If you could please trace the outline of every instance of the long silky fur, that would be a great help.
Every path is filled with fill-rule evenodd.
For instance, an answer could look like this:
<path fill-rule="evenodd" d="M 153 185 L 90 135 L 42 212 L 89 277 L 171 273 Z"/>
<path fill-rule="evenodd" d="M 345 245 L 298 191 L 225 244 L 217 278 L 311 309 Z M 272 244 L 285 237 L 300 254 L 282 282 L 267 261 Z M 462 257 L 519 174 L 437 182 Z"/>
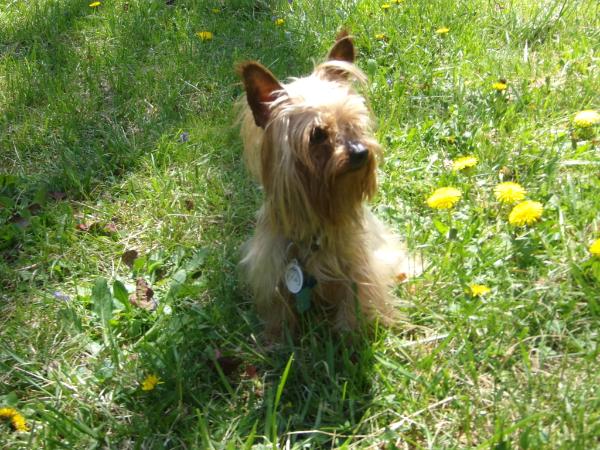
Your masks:
<path fill-rule="evenodd" d="M 382 322 L 393 323 L 397 317 L 391 287 L 397 275 L 416 272 L 400 240 L 370 212 L 364 203 L 376 192 L 376 169 L 381 150 L 372 134 L 371 115 L 365 99 L 355 89 L 356 84 L 365 84 L 366 76 L 353 64 L 342 61 L 329 61 L 317 66 L 309 77 L 293 79 L 278 92 L 276 99 L 270 105 L 270 119 L 264 129 L 256 125 L 247 101 L 243 97 L 239 103 L 245 162 L 250 172 L 264 188 L 264 202 L 258 213 L 255 233 L 243 248 L 241 264 L 260 316 L 265 320 L 268 334 L 277 335 L 285 323 L 293 327 L 297 319 L 293 300 L 283 284 L 284 269 L 292 257 L 302 261 L 303 269 L 318 280 L 313 292 L 313 303 L 332 312 L 334 324 L 339 328 L 352 328 L 356 326 L 358 313 L 369 319 L 379 318 Z M 328 123 L 343 124 L 344 132 L 366 144 L 372 155 L 367 165 L 356 172 L 339 175 L 343 161 L 343 148 L 336 149 L 324 168 L 313 167 L 309 152 L 310 133 L 314 126 Z M 318 250 L 314 248 L 315 237 L 319 240 Z"/>

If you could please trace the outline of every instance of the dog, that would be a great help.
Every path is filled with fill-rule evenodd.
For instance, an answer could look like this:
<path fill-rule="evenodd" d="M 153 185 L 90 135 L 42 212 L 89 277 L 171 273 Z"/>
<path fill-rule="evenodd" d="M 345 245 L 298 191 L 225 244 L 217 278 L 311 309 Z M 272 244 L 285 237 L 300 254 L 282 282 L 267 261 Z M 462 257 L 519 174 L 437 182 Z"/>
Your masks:
<path fill-rule="evenodd" d="M 282 83 L 259 62 L 249 61 L 238 65 L 237 70 L 243 82 L 245 94 L 240 101 L 240 117 L 245 163 L 250 173 L 263 187 L 264 201 L 258 213 L 255 233 L 242 249 L 241 266 L 267 334 L 274 338 L 281 336 L 286 326 L 295 330 L 300 314 L 312 308 L 322 309 L 335 330 L 354 330 L 362 317 L 391 325 L 398 316 L 394 307 L 393 284 L 415 273 L 415 260 L 408 256 L 404 245 L 365 205 L 377 191 L 376 169 L 382 150 L 373 134 L 371 113 L 366 100 L 355 88 L 366 83 L 366 77 L 355 64 L 356 51 L 351 37 L 345 29 L 339 33 L 326 61 L 316 66 L 311 75 Z"/>

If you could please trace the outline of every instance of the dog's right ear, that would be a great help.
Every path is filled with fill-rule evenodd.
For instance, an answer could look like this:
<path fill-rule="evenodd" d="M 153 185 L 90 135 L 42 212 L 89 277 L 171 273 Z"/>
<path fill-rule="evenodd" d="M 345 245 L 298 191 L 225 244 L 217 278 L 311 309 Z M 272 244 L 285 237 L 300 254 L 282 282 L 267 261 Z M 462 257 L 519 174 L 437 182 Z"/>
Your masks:
<path fill-rule="evenodd" d="M 267 68 L 256 62 L 246 62 L 238 65 L 237 70 L 243 81 L 246 93 L 247 100 L 254 117 L 256 125 L 264 129 L 267 124 L 270 114 L 270 108 L 268 104 L 277 98 L 277 91 L 284 89 L 275 77 Z"/>
<path fill-rule="evenodd" d="M 335 44 L 331 49 L 328 55 L 328 60 L 333 60 L 344 61 L 350 63 L 354 63 L 356 58 L 356 51 L 351 37 L 347 29 L 342 29 L 337 35 Z"/>

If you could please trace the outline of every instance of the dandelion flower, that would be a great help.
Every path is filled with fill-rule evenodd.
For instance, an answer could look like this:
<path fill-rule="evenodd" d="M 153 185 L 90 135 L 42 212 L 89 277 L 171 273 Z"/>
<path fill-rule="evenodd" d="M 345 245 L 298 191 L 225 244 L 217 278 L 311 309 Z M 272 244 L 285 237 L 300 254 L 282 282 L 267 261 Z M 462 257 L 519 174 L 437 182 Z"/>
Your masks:
<path fill-rule="evenodd" d="M 530 225 L 539 220 L 543 212 L 543 207 L 541 203 L 533 201 L 527 200 L 516 205 L 509 214 L 509 224 L 519 226 Z"/>
<path fill-rule="evenodd" d="M 494 194 L 497 200 L 501 202 L 508 203 L 513 203 L 521 201 L 525 198 L 526 190 L 520 185 L 516 183 L 512 182 L 504 182 L 497 185 L 494 190 Z"/>
<path fill-rule="evenodd" d="M 89 7 L 94 8 L 100 7 L 101 3 L 100 1 L 95 1 L 91 3 L 90 2 Z"/>
<path fill-rule="evenodd" d="M 375 36 L 376 41 L 377 40 L 386 40 L 386 38 L 387 38 L 385 34 L 381 33 L 377 34 Z"/>
<path fill-rule="evenodd" d="M 18 412 L 15 409 L 6 407 L 5 407 L 1 408 L 0 409 L 0 418 L 4 419 L 9 418 L 7 419 L 13 418 L 11 417 Z"/>
<path fill-rule="evenodd" d="M 491 290 L 488 286 L 477 284 L 470 284 L 469 287 L 470 293 L 473 297 L 477 297 L 485 295 L 491 291 Z"/>
<path fill-rule="evenodd" d="M 595 256 L 600 256 L 600 239 L 596 239 L 590 246 L 589 249 L 590 253 Z"/>
<path fill-rule="evenodd" d="M 279 18 L 275 20 L 275 24 L 276 26 L 280 26 L 284 25 L 285 21 L 283 18 Z"/>
<path fill-rule="evenodd" d="M 23 415 L 22 415 L 18 413 L 12 416 L 11 423 L 13 427 L 16 431 L 24 432 L 29 431 L 29 428 Z"/>
<path fill-rule="evenodd" d="M 597 111 L 593 110 L 585 110 L 577 113 L 573 120 L 574 125 L 579 128 L 587 128 L 591 127 L 600 123 L 600 115 Z"/>
<path fill-rule="evenodd" d="M 213 39 L 213 33 L 209 31 L 200 31 L 195 34 L 203 41 L 208 41 Z"/>
<path fill-rule="evenodd" d="M 443 187 L 434 191 L 431 196 L 427 199 L 427 203 L 431 208 L 438 209 L 447 209 L 451 208 L 458 202 L 462 195 L 461 191 L 453 187 Z"/>
<path fill-rule="evenodd" d="M 452 170 L 456 171 L 460 171 L 465 169 L 468 168 L 473 167 L 478 164 L 478 160 L 476 157 L 472 156 L 465 156 L 457 159 L 453 161 L 452 166 Z"/>
<path fill-rule="evenodd" d="M 450 31 L 448 27 L 440 27 L 434 32 L 439 35 L 444 35 L 448 33 Z"/>
<path fill-rule="evenodd" d="M 0 419 L 7 419 L 11 421 L 11 424 L 14 430 L 24 432 L 30 430 L 26 423 L 26 421 L 23 415 L 13 408 L 5 407 L 0 409 Z"/>
<path fill-rule="evenodd" d="M 387 3 L 381 5 L 381 9 L 386 10 L 388 10 L 391 6 L 391 4 Z"/>
<path fill-rule="evenodd" d="M 217 14 L 221 12 L 222 11 L 218 8 L 212 8 L 212 12 L 215 14 Z"/>
<path fill-rule="evenodd" d="M 149 391 L 155 389 L 155 387 L 159 384 L 161 384 L 159 377 L 153 374 L 150 374 L 144 379 L 142 383 L 141 388 L 143 391 Z"/>
<path fill-rule="evenodd" d="M 507 88 L 507 83 L 504 81 L 497 81 L 492 84 L 492 89 L 497 90 L 495 91 L 501 92 L 505 91 Z"/>

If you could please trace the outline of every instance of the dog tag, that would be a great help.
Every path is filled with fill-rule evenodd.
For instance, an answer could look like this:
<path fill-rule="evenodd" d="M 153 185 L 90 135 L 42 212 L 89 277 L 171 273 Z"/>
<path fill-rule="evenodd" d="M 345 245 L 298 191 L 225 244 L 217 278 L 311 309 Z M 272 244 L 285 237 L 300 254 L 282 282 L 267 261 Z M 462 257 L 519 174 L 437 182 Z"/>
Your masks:
<path fill-rule="evenodd" d="M 311 288 L 307 287 L 303 287 L 299 293 L 295 294 L 295 298 L 296 308 L 298 312 L 302 314 L 309 310 L 311 305 Z"/>
<path fill-rule="evenodd" d="M 303 286 L 304 279 L 302 270 L 300 266 L 296 260 L 292 260 L 287 266 L 285 272 L 285 283 L 287 288 L 290 293 L 295 294 L 299 293 Z"/>

